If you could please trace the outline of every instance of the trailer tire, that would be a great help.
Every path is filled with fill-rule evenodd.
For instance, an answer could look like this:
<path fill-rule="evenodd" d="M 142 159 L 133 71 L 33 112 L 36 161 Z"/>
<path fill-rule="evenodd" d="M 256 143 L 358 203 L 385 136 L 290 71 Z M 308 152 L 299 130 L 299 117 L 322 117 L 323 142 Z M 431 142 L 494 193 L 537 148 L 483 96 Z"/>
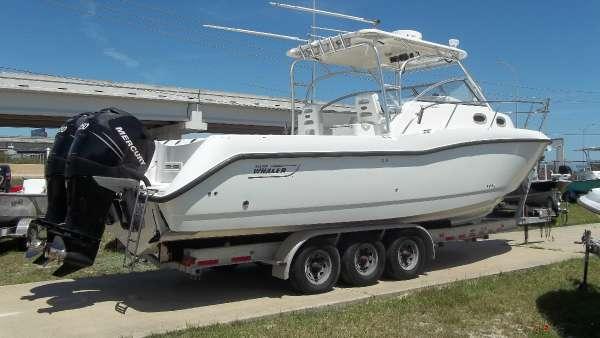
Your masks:
<path fill-rule="evenodd" d="M 30 223 L 25 236 L 21 241 L 22 249 L 27 250 L 28 250 L 32 243 L 31 241 L 37 239 L 39 235 L 39 232 L 37 226 L 33 225 Z"/>
<path fill-rule="evenodd" d="M 400 236 L 390 244 L 387 249 L 387 256 L 386 273 L 389 277 L 400 280 L 416 278 L 423 269 L 427 258 L 427 254 L 423 240 L 417 236 Z"/>
<path fill-rule="evenodd" d="M 293 289 L 302 294 L 316 294 L 326 292 L 332 289 L 338 280 L 340 273 L 340 256 L 336 247 L 326 242 L 318 242 L 314 243 L 310 243 L 301 248 L 293 260 L 290 272 L 290 282 Z"/>
<path fill-rule="evenodd" d="M 385 269 L 385 259 L 386 253 L 384 245 L 379 241 L 368 241 L 364 242 L 358 242 L 351 245 L 345 249 L 341 259 L 341 279 L 346 283 L 353 286 L 364 286 L 374 284 L 379 280 Z"/>

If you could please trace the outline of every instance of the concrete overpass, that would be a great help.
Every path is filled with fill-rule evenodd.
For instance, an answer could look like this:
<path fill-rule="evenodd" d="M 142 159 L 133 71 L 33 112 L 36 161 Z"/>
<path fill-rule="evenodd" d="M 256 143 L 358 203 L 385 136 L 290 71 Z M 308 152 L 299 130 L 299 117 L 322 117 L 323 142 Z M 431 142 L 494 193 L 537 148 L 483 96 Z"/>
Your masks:
<path fill-rule="evenodd" d="M 175 138 L 184 133 L 204 131 L 219 133 L 259 133 L 282 134 L 288 122 L 290 105 L 288 98 L 261 96 L 186 88 L 156 86 L 128 83 L 120 83 L 8 72 L 0 72 L 0 126 L 17 127 L 58 127 L 69 117 L 79 112 L 94 111 L 111 106 L 118 107 L 133 114 L 145 123 L 155 136 L 163 138 Z"/>

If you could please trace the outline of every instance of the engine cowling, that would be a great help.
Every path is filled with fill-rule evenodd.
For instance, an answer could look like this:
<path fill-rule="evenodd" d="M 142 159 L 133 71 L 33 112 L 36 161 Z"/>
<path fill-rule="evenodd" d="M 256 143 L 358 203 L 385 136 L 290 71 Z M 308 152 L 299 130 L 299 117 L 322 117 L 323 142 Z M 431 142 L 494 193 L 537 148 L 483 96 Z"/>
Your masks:
<path fill-rule="evenodd" d="M 45 220 L 54 223 L 61 223 L 65 221 L 67 209 L 67 197 L 65 177 L 65 168 L 68 154 L 78 128 L 92 113 L 81 113 L 67 120 L 57 131 L 52 148 L 46 162 L 45 173 L 48 204 Z"/>
<path fill-rule="evenodd" d="M 98 185 L 92 177 L 97 176 L 124 178 L 147 181 L 144 175 L 154 151 L 154 145 L 141 122 L 131 114 L 116 108 L 106 108 L 90 115 L 79 124 L 67 156 L 64 174 L 66 185 L 67 208 L 64 224 L 49 231 L 48 242 L 57 242 L 52 236 L 59 236 L 64 252 L 64 263 L 55 274 L 64 275 L 94 263 L 105 227 L 108 213 L 115 198 L 115 193 Z M 56 201 L 49 200 L 49 206 Z"/>

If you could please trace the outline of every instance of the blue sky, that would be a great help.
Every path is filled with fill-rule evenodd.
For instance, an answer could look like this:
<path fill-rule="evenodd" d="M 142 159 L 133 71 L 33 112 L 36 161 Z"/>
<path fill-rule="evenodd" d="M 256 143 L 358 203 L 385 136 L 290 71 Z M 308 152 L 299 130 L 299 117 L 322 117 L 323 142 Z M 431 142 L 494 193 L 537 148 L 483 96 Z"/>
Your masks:
<path fill-rule="evenodd" d="M 3 0 L 0 15 L 0 29 L 3 33 L 0 66 L 42 73 L 97 79 L 159 84 L 283 96 L 288 94 L 288 70 L 290 61 L 284 54 L 294 43 L 202 29 L 201 24 L 208 23 L 297 35 L 306 33 L 312 16 L 271 7 L 263 0 L 166 1 L 148 0 Z M 451 38 L 461 39 L 460 47 L 470 52 L 466 65 L 490 97 L 510 98 L 516 93 L 522 97 L 550 97 L 551 112 L 546 131 L 552 137 L 566 137 L 567 149 L 581 147 L 582 129 L 587 128 L 586 145 L 600 145 L 600 129 L 600 68 L 596 60 L 600 57 L 600 2 L 579 0 L 569 1 L 388 1 L 383 0 L 361 1 L 319 0 L 318 7 L 382 20 L 381 28 L 385 30 L 406 29 L 419 30 L 427 40 L 445 43 Z M 348 29 L 365 28 L 361 24 L 318 17 L 318 25 Z M 27 132 L 0 128 L 1 135 Z M 288 3 L 311 5 L 311 0 L 295 0 Z"/>

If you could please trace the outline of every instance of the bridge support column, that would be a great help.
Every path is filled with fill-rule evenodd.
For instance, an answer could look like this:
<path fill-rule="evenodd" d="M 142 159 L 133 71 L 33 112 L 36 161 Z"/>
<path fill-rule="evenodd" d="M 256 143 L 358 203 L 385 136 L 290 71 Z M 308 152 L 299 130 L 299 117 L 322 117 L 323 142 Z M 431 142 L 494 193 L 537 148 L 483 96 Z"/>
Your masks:
<path fill-rule="evenodd" d="M 186 133 L 195 132 L 203 132 L 207 131 L 208 127 L 208 124 L 203 121 L 203 118 L 202 111 L 195 110 L 190 113 L 190 119 L 188 122 L 184 122 L 184 128 L 186 129 Z"/>

